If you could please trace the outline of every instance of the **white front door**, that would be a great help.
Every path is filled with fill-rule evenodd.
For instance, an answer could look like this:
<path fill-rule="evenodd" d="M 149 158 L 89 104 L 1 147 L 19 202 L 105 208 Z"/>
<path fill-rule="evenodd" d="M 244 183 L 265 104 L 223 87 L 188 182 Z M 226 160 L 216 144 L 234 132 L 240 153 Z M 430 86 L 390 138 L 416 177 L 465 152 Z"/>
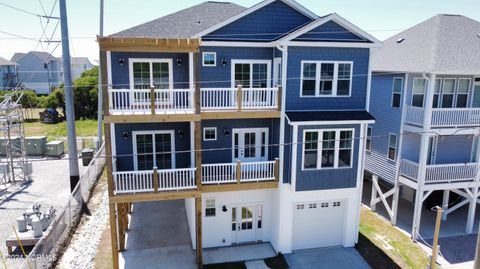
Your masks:
<path fill-rule="evenodd" d="M 247 129 L 233 129 L 233 161 L 239 160 L 243 162 L 251 162 L 268 161 L 268 128 L 251 128 Z"/>
<path fill-rule="evenodd" d="M 263 221 L 262 216 L 262 204 L 244 204 L 242 205 L 236 205 L 232 207 L 232 223 L 231 221 L 232 229 L 232 243 L 235 244 L 247 243 L 259 241 L 261 239 L 262 221 Z"/>

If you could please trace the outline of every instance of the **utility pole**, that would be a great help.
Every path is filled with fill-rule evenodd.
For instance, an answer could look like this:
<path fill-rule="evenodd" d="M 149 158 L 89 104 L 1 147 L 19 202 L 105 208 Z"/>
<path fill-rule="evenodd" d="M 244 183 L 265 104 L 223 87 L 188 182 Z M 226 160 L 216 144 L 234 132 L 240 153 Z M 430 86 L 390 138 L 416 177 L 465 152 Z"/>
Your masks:
<path fill-rule="evenodd" d="M 432 249 L 432 255 L 430 263 L 430 269 L 434 269 L 437 260 L 438 252 L 438 240 L 439 236 L 440 226 L 442 220 L 442 216 L 443 210 L 441 207 L 437 206 L 436 209 L 437 213 L 435 229 L 434 235 L 434 239 Z"/>
<path fill-rule="evenodd" d="M 102 144 L 103 135 L 102 130 L 103 110 L 102 106 L 103 98 L 103 84 L 102 79 L 101 72 L 100 72 L 102 64 L 106 64 L 101 62 L 102 58 L 100 54 L 99 58 L 98 77 L 98 110 L 97 114 L 98 128 L 98 134 L 99 148 Z M 101 37 L 103 36 L 103 32 L 104 10 L 104 0 L 100 0 L 100 21 L 99 36 Z"/>
<path fill-rule="evenodd" d="M 64 86 L 66 110 L 67 128 L 68 134 L 67 136 L 68 140 L 70 183 L 71 191 L 72 193 L 79 180 L 78 153 L 77 154 L 76 136 L 73 94 L 70 57 L 68 28 L 67 19 L 66 0 L 60 0 L 59 2 L 60 12 L 61 34 L 64 74 Z"/>
<path fill-rule="evenodd" d="M 479 224 L 479 229 L 477 237 L 476 250 L 475 254 L 474 269 L 480 269 L 480 226 Z"/>

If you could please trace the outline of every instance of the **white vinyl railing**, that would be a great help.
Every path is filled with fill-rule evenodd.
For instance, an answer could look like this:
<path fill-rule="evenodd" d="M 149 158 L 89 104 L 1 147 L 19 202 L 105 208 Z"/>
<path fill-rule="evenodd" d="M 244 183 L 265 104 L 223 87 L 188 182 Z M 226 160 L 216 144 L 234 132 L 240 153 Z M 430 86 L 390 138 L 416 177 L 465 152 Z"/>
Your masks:
<path fill-rule="evenodd" d="M 237 88 L 201 88 L 201 111 L 213 111 L 232 110 L 236 110 L 238 106 L 237 105 Z"/>
<path fill-rule="evenodd" d="M 127 172 L 113 172 L 113 177 L 115 189 L 115 194 L 134 193 L 151 192 L 154 190 L 153 185 L 153 171 L 131 171 Z"/>
<path fill-rule="evenodd" d="M 425 183 L 429 184 L 436 183 L 448 183 L 462 181 L 469 181 L 476 180 L 476 175 L 478 171 L 478 165 L 475 163 L 463 163 L 459 164 L 444 164 L 426 165 Z M 400 165 L 400 174 L 418 182 L 419 165 L 415 162 L 406 159 L 402 159 Z"/>
<path fill-rule="evenodd" d="M 275 180 L 275 167 L 276 161 L 269 161 L 263 162 L 241 163 L 241 182 L 251 182 L 266 181 Z"/>
<path fill-rule="evenodd" d="M 139 171 L 117 172 L 112 173 L 115 187 L 115 194 L 129 194 L 149 192 L 154 192 L 156 188 L 159 191 L 177 191 L 181 190 L 194 189 L 196 188 L 195 177 L 195 168 L 189 168 L 185 169 L 157 170 L 158 184 L 155 184 L 154 179 L 154 171 Z"/>
<path fill-rule="evenodd" d="M 417 181 L 418 175 L 418 163 L 406 159 L 402 159 L 400 163 L 400 174 L 401 174 L 415 181 Z"/>
<path fill-rule="evenodd" d="M 475 180 L 478 167 L 476 163 L 467 163 L 463 164 L 451 164 L 431 165 L 427 165 L 426 172 L 426 176 L 425 183 L 440 183 L 462 181 L 468 181 Z"/>
<path fill-rule="evenodd" d="M 432 114 L 432 124 L 431 122 L 432 127 L 438 127 L 461 126 L 476 126 L 480 125 L 480 108 L 436 108 L 438 109 L 433 109 Z"/>
<path fill-rule="evenodd" d="M 155 89 L 153 99 L 150 89 L 109 89 L 109 108 L 111 113 L 133 113 L 150 114 L 152 111 L 152 103 L 154 112 L 158 113 L 179 112 L 193 112 L 194 108 L 194 89 Z"/>
<path fill-rule="evenodd" d="M 407 106 L 406 116 L 405 117 L 405 121 L 410 124 L 418 125 L 419 126 L 423 126 L 424 114 L 424 109 L 420 107 Z"/>
<path fill-rule="evenodd" d="M 233 183 L 237 182 L 236 175 L 237 167 L 237 163 L 224 163 L 220 164 L 206 164 L 202 165 L 202 184 L 214 184 Z"/>
<path fill-rule="evenodd" d="M 277 109 L 278 105 L 278 88 L 246 88 L 242 90 L 242 109 L 249 110 L 270 110 Z"/>

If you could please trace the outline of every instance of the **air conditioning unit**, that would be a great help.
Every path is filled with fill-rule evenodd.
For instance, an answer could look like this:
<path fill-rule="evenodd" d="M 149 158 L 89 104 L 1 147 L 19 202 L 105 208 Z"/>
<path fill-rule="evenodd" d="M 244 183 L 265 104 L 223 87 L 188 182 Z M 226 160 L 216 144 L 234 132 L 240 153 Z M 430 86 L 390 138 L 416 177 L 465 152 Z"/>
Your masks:
<path fill-rule="evenodd" d="M 32 156 L 44 156 L 46 153 L 47 137 L 45 136 L 35 136 L 33 137 L 27 137 L 25 143 L 26 141 L 26 149 L 27 155 Z"/>
<path fill-rule="evenodd" d="M 48 157 L 54 157 L 61 158 L 64 154 L 64 142 L 62 141 L 52 141 L 46 144 L 46 153 Z"/>

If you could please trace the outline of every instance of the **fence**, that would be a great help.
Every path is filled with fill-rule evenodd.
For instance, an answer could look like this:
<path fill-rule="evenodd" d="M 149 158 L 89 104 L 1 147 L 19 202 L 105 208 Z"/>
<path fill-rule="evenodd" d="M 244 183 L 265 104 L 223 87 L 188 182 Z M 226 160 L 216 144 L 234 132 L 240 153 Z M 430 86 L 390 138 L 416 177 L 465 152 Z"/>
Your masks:
<path fill-rule="evenodd" d="M 105 153 L 105 145 L 102 145 L 84 172 L 80 177 L 79 181 L 73 192 L 69 197 L 68 201 L 64 208 L 58 212 L 56 217 L 47 230 L 44 235 L 32 250 L 25 261 L 20 268 L 29 268 L 29 262 L 32 269 L 46 268 L 50 268 L 59 256 L 60 252 L 67 242 L 70 235 L 73 231 L 81 217 L 83 204 L 87 202 L 94 186 L 100 177 L 106 162 Z"/>

